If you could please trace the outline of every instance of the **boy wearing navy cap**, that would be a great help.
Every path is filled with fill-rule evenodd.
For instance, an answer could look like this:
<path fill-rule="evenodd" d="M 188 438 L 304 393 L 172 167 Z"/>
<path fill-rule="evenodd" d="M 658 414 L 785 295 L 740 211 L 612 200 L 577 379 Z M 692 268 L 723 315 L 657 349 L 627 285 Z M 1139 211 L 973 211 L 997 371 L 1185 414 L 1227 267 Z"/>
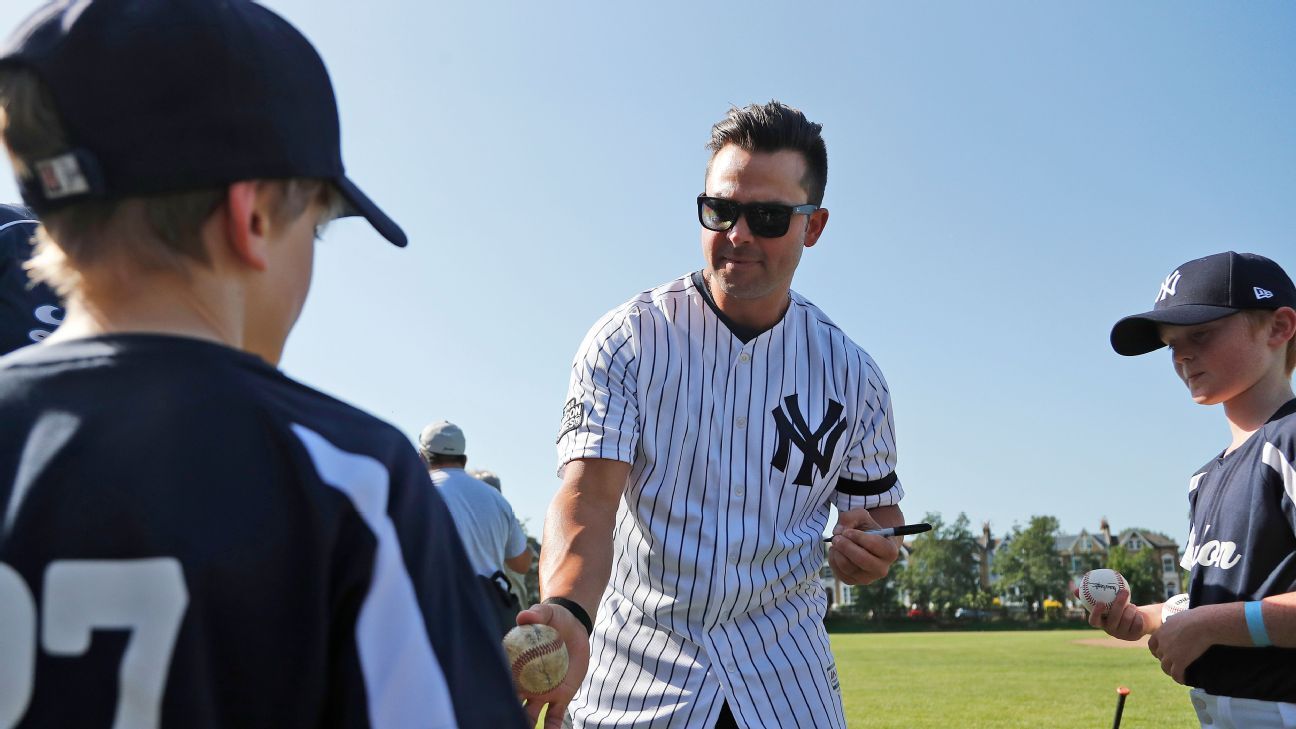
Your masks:
<path fill-rule="evenodd" d="M 428 484 L 418 456 L 398 429 L 288 378 L 275 367 L 308 292 L 315 235 L 336 214 L 361 214 L 390 242 L 403 247 L 406 235 L 343 173 L 335 100 L 324 64 L 308 41 L 282 18 L 248 0 L 62 0 L 38 10 L 0 50 L 0 128 L 26 201 L 43 223 L 31 273 L 66 297 L 65 323 L 44 341 L 0 358 L 0 726 L 35 727 L 519 727 L 525 724 L 500 647 L 445 504 Z"/>
<path fill-rule="evenodd" d="M 1111 344 L 1118 354 L 1133 356 L 1168 346 L 1174 367 L 1195 402 L 1205 405 L 1221 404 L 1233 438 L 1226 449 L 1194 473 L 1189 482 L 1190 531 L 1181 566 L 1190 571 L 1189 610 L 1162 620 L 1161 605 L 1131 606 L 1128 591 L 1122 591 L 1106 613 L 1093 612 L 1090 623 L 1126 641 L 1150 634 L 1149 648 L 1172 679 L 1192 687 L 1191 698 L 1203 727 L 1296 727 L 1296 523 L 1296 407 L 1291 378 L 1296 359 L 1296 286 L 1276 262 L 1255 254 L 1226 252 L 1187 262 L 1173 271 L 1160 285 L 1153 310 L 1119 320 L 1111 332 Z"/>

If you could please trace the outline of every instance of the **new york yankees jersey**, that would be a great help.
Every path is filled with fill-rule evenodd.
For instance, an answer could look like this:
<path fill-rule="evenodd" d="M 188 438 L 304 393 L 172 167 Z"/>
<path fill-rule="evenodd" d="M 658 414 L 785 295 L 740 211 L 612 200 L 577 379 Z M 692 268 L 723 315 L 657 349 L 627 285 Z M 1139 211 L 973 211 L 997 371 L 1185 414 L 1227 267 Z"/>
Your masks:
<path fill-rule="evenodd" d="M 109 728 L 521 727 L 525 724 L 500 650 L 452 522 L 408 440 L 393 427 L 294 381 L 256 357 L 210 342 L 159 335 L 114 335 L 25 348 L 0 360 L 0 726 Z"/>
<path fill-rule="evenodd" d="M 1296 445 L 1296 400 L 1291 400 L 1239 448 L 1204 465 L 1190 480 L 1191 528 L 1181 566 L 1191 571 L 1188 594 L 1191 606 L 1259 600 L 1267 596 L 1296 591 Z M 1296 649 L 1213 646 L 1187 669 L 1186 682 L 1216 695 L 1296 702 Z"/>
<path fill-rule="evenodd" d="M 713 727 L 725 700 L 743 727 L 785 726 L 804 716 L 818 727 L 845 727 L 835 666 L 822 621 L 828 603 L 818 573 L 826 555 L 821 537 L 834 504 L 842 510 L 897 504 L 904 494 L 895 474 L 895 443 L 887 385 L 872 359 L 812 304 L 793 291 L 785 317 L 769 331 L 738 336 L 710 300 L 700 274 L 691 274 L 638 296 L 598 320 L 576 354 L 558 442 L 560 464 L 583 458 L 616 459 L 632 465 L 616 518 L 612 576 L 600 606 L 591 645 L 590 671 L 569 710 L 576 727 Z"/>
<path fill-rule="evenodd" d="M 42 284 L 32 284 L 23 266 L 31 255 L 32 247 L 30 241 L 39 222 L 24 208 L 0 203 L 0 354 L 40 341 L 62 323 L 63 313 L 60 302 L 54 291 Z"/>

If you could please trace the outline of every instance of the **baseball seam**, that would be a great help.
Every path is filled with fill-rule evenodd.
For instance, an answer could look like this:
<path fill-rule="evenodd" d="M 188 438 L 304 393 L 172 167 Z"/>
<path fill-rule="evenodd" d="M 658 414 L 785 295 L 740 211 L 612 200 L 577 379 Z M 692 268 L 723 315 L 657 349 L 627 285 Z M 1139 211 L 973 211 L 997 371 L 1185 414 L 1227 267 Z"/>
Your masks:
<path fill-rule="evenodd" d="M 511 667 L 514 677 L 518 678 L 526 665 L 533 660 L 537 659 L 549 654 L 557 652 L 562 646 L 561 641 L 553 640 L 531 647 L 517 656 L 514 660 Z"/>

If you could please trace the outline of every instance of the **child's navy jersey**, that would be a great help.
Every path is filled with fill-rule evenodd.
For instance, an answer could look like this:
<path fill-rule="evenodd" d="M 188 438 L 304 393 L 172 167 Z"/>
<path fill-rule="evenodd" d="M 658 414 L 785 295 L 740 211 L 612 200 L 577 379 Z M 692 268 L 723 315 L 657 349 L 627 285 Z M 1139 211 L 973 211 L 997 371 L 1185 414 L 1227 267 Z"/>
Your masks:
<path fill-rule="evenodd" d="M 332 727 L 522 727 L 525 723 L 497 638 L 452 521 L 409 442 L 395 428 L 290 379 L 258 358 L 213 343 L 159 335 L 115 335 L 23 349 L 0 360 L 0 726 L 101 728 Z"/>
<path fill-rule="evenodd" d="M 38 223 L 25 208 L 0 204 L 0 354 L 40 341 L 62 322 L 63 312 L 58 297 L 47 285 L 31 283 L 23 266 L 31 254 L 31 239 Z"/>
<path fill-rule="evenodd" d="M 1214 459 L 1195 474 L 1190 482 L 1191 529 L 1181 566 L 1191 570 L 1189 593 L 1191 606 L 1256 600 L 1296 590 L 1296 451 L 1296 400 L 1291 400 L 1233 453 Z M 1213 646 L 1187 669 L 1187 683 L 1217 695 L 1292 702 L 1296 700 L 1296 649 Z"/>

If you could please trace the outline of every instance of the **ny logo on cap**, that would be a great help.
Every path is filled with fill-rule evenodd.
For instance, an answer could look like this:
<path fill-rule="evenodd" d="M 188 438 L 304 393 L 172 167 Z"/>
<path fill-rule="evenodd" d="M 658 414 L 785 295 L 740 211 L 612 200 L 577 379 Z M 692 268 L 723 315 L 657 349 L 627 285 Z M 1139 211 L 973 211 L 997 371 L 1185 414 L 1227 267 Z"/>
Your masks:
<path fill-rule="evenodd" d="M 1272 291 L 1259 287 L 1253 287 L 1253 291 L 1257 300 L 1272 298 L 1274 295 Z"/>
<path fill-rule="evenodd" d="M 1170 296 L 1175 296 L 1177 284 L 1181 278 L 1180 272 L 1176 269 L 1173 273 L 1166 277 L 1160 287 L 1158 296 L 1156 301 L 1159 302 Z"/>

